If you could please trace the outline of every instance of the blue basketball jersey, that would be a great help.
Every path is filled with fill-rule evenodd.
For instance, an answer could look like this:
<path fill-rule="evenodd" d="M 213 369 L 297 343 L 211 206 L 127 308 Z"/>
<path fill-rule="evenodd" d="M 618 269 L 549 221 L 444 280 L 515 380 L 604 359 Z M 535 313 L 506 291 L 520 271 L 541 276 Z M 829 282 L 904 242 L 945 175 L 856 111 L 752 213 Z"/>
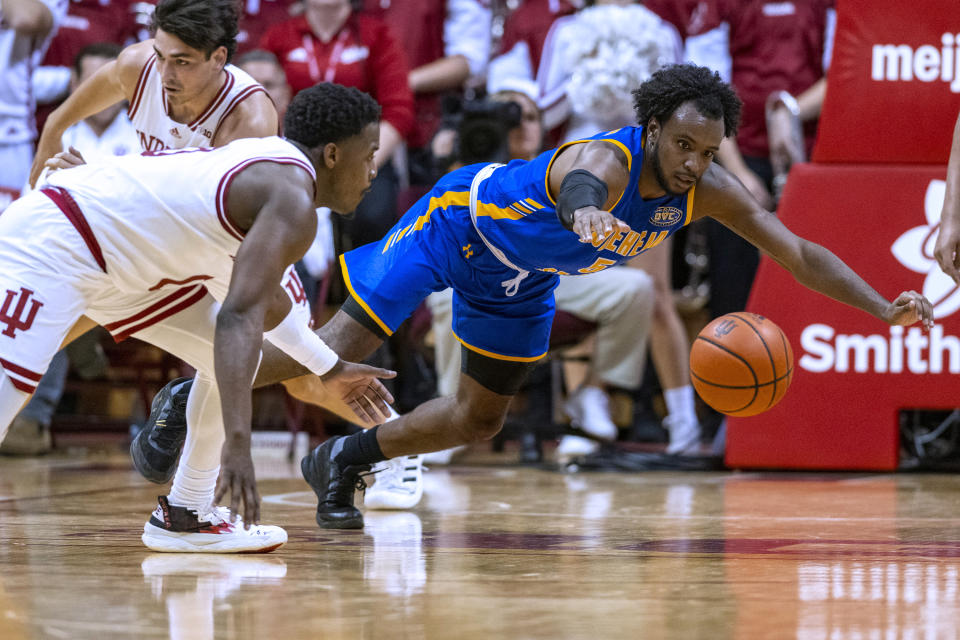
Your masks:
<path fill-rule="evenodd" d="M 531 161 L 514 161 L 498 169 L 480 185 L 478 194 L 477 225 L 484 237 L 494 246 L 500 249 L 513 264 L 526 270 L 569 275 L 594 272 L 627 261 L 643 251 L 655 246 L 691 220 L 695 188 L 680 196 L 667 195 L 647 200 L 639 194 L 639 183 L 644 152 L 642 127 L 625 127 L 617 130 L 601 133 L 586 139 L 607 141 L 620 147 L 626 155 L 630 174 L 629 184 L 610 212 L 631 227 L 631 232 L 616 232 L 610 237 L 594 243 L 581 243 L 576 234 L 564 228 L 558 221 L 556 205 L 548 190 L 549 168 L 562 150 L 581 141 L 570 142 L 555 150 L 547 151 Z"/>
<path fill-rule="evenodd" d="M 630 184 L 610 212 L 631 226 L 631 232 L 618 232 L 596 244 L 580 243 L 578 235 L 562 227 L 547 188 L 548 170 L 562 148 L 545 153 L 531 161 L 515 161 L 492 170 L 485 180 L 481 174 L 493 168 L 485 164 L 469 165 L 445 176 L 405 214 L 380 241 L 360 247 L 341 256 L 345 283 L 353 298 L 385 335 L 390 335 L 430 292 L 453 287 L 453 332 L 467 348 L 492 358 L 526 362 L 542 357 L 548 348 L 554 310 L 553 291 L 561 275 L 591 273 L 625 261 L 657 244 L 690 221 L 694 192 L 645 200 L 638 194 L 643 155 L 642 128 L 629 127 L 593 136 L 592 140 L 606 140 L 622 148 L 629 161 Z M 471 216 L 471 188 L 477 184 L 476 227 Z"/>

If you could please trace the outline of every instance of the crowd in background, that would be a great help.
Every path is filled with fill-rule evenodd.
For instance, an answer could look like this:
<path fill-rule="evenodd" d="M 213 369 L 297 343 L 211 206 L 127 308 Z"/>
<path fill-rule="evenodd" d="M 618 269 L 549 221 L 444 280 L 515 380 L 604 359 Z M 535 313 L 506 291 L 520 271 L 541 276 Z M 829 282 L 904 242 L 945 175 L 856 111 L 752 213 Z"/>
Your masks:
<path fill-rule="evenodd" d="M 823 97 L 831 47 L 834 1 L 692 0 L 587 0 L 581 3 L 564 0 L 243 0 L 235 63 L 265 87 L 281 115 L 293 94 L 318 82 L 335 82 L 368 91 L 382 106 L 377 180 L 353 217 L 344 220 L 319 210 L 320 234 L 297 270 L 318 306 L 340 304 L 346 295 L 332 258 L 337 254 L 380 238 L 398 216 L 444 172 L 464 162 L 527 160 L 548 149 L 601 131 L 635 124 L 630 92 L 661 66 L 688 61 L 713 68 L 732 84 L 745 104 L 739 136 L 724 143 L 718 158 L 766 208 L 774 209 L 789 166 L 809 154 Z M 745 308 L 758 258 L 754 247 L 710 220 L 665 248 L 639 256 L 635 263 L 593 276 L 563 277 L 557 295 L 560 322 L 566 315 L 580 321 L 577 340 L 589 335 L 590 364 L 568 392 L 561 409 L 588 437 L 564 436 L 557 451 L 564 456 L 593 452 L 598 441 L 630 437 L 638 411 L 618 417 L 615 398 L 625 394 L 639 401 L 652 384 L 663 401 L 657 408 L 669 454 L 694 455 L 715 429 L 702 429 L 706 411 L 696 404 L 686 364 L 690 329 L 673 293 L 692 264 L 726 276 L 710 280 L 702 320 Z M 38 131 L 53 108 L 76 86 L 119 55 L 124 46 L 146 39 L 152 3 L 129 0 L 0 0 L 0 211 L 26 187 Z M 459 368 L 459 353 L 449 328 L 449 299 L 438 293 L 428 303 L 436 354 L 430 356 L 425 374 L 417 324 L 399 332 L 379 361 L 399 370 L 401 411 L 434 393 L 449 394 Z M 63 147 L 75 147 L 91 162 L 99 155 L 120 155 L 138 150 L 139 142 L 123 108 L 113 108 L 76 124 L 62 138 Z M 28 407 L 21 422 L 45 435 L 35 453 L 49 448 L 49 427 L 67 370 L 62 364 L 51 398 Z M 466 136 L 466 124 L 500 122 L 501 144 L 486 146 Z M 99 353 L 94 342 L 84 355 L 71 356 L 74 368 L 97 370 Z M 537 433 L 531 443 L 530 459 L 541 456 Z M 497 103 L 517 105 L 514 111 L 498 109 Z M 690 255 L 695 236 L 702 248 Z"/>

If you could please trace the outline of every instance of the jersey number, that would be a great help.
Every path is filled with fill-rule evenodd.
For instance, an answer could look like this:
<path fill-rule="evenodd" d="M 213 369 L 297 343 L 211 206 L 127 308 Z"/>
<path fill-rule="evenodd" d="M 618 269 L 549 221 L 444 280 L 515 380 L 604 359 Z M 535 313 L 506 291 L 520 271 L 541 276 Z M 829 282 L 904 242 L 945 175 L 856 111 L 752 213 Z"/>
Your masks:
<path fill-rule="evenodd" d="M 578 272 L 582 274 L 592 273 L 601 271 L 612 265 L 616 264 L 617 261 L 603 258 L 598 258 L 593 264 L 588 267 L 579 269 Z"/>

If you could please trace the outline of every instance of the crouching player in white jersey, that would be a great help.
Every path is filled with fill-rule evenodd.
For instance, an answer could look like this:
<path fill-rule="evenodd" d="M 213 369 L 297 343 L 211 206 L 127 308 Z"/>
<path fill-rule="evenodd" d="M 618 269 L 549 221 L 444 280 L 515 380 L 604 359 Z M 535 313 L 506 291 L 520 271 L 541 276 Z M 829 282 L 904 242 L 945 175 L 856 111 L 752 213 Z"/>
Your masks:
<path fill-rule="evenodd" d="M 144 151 L 198 147 L 219 147 L 237 139 L 272 136 L 279 132 L 276 107 L 262 86 L 241 69 L 229 63 L 236 48 L 238 14 L 234 0 L 160 0 L 152 17 L 153 38 L 130 46 L 83 84 L 50 116 L 41 136 L 30 179 L 33 184 L 45 166 L 56 170 L 82 164 L 84 158 L 73 148 L 60 152 L 62 133 L 71 125 L 108 106 L 127 100 L 129 115 Z M 145 426 L 130 447 L 135 468 L 148 480 L 163 485 L 173 477 L 186 433 L 186 405 L 194 381 L 182 377 L 165 386 L 154 403 Z M 301 401 L 316 403 L 351 421 L 373 426 L 361 416 L 356 416 L 313 379 L 303 378 L 283 382 L 289 393 Z M 310 323 L 310 306 L 294 267 L 288 266 L 284 276 L 284 287 L 305 323 Z M 84 317 L 74 331 L 80 334 L 94 324 Z M 173 307 L 179 302 L 174 298 L 166 303 Z"/>
<path fill-rule="evenodd" d="M 259 502 L 250 455 L 251 389 L 265 338 L 326 383 L 358 415 L 375 422 L 388 416 L 390 396 L 377 377 L 392 377 L 392 372 L 340 360 L 299 318 L 281 284 L 285 268 L 303 255 L 316 232 L 315 206 L 327 206 L 336 211 L 353 211 L 377 173 L 372 159 L 378 146 L 380 108 L 368 94 L 327 83 L 301 92 L 286 112 L 286 140 L 276 137 L 238 140 L 222 148 L 148 152 L 55 172 L 33 192 L 15 202 L 0 219 L 0 296 L 5 296 L 0 325 L 0 439 L 51 360 L 82 315 L 102 325 L 119 339 L 130 335 L 159 346 L 194 366 L 198 372 L 187 408 L 189 429 L 185 447 L 169 496 L 163 498 L 144 528 L 144 544 L 157 551 L 272 551 L 286 541 L 286 532 L 276 526 L 259 526 Z M 246 527 L 233 519 L 242 501 Z M 213 506 L 229 493 L 230 509 Z"/>

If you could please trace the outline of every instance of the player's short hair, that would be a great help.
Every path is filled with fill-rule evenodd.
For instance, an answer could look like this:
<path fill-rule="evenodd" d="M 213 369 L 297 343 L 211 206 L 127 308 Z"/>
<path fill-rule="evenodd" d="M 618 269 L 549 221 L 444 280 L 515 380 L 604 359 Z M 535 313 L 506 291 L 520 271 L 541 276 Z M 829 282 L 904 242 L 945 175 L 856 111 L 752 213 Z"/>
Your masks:
<path fill-rule="evenodd" d="M 704 116 L 723 120 L 725 137 L 731 137 L 736 134 L 739 124 L 742 103 L 731 86 L 720 78 L 719 74 L 707 68 L 689 64 L 676 64 L 659 69 L 633 93 L 635 113 L 639 124 L 645 127 L 652 117 L 663 125 L 684 102 L 692 101 Z"/>
<path fill-rule="evenodd" d="M 160 0 L 155 9 L 150 26 L 151 32 L 155 34 L 158 29 L 175 36 L 191 47 L 205 53 L 208 59 L 213 52 L 221 46 L 227 48 L 227 62 L 231 60 L 236 50 L 239 16 L 236 2 L 232 0 Z"/>
<path fill-rule="evenodd" d="M 332 83 L 320 83 L 297 93 L 288 107 L 284 120 L 284 134 L 286 138 L 312 148 L 338 142 L 359 134 L 369 124 L 379 122 L 381 114 L 380 106 L 371 96 L 357 89 Z"/>
<path fill-rule="evenodd" d="M 97 42 L 86 45 L 76 54 L 73 65 L 75 73 L 79 77 L 82 71 L 81 65 L 84 58 L 89 57 L 99 57 L 109 59 L 116 59 L 120 54 L 122 50 L 121 46 L 112 42 Z"/>

